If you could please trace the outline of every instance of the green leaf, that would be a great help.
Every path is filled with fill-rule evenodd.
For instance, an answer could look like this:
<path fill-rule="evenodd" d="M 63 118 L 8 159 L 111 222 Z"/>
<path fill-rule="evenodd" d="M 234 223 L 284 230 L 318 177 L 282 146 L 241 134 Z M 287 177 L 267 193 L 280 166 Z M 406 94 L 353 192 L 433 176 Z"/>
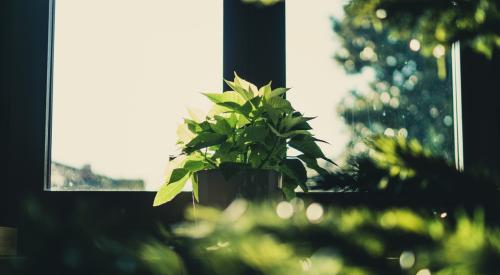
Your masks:
<path fill-rule="evenodd" d="M 249 105 L 249 107 L 253 110 L 257 109 L 259 106 L 262 99 L 262 97 L 258 96 L 255 97 L 248 101 L 245 105 Z"/>
<path fill-rule="evenodd" d="M 255 96 L 256 93 L 258 93 L 258 89 L 257 88 L 254 84 L 247 81 L 238 76 L 236 72 L 234 72 L 235 77 L 234 78 L 234 83 L 238 86 L 242 88 L 247 91 L 251 92 L 252 93 L 252 97 Z"/>
<path fill-rule="evenodd" d="M 262 144 L 254 144 L 250 146 L 250 154 L 248 160 L 251 166 L 255 168 L 259 167 L 264 158 L 268 155 L 268 151 L 266 147 Z"/>
<path fill-rule="evenodd" d="M 286 176 L 284 176 L 282 190 L 286 200 L 291 200 L 296 197 L 295 190 L 295 188 L 299 185 L 292 180 L 291 180 Z"/>
<path fill-rule="evenodd" d="M 206 169 L 207 167 L 206 163 L 204 161 L 200 160 L 187 160 L 183 166 L 183 168 L 188 170 L 190 172 L 195 172 Z"/>
<path fill-rule="evenodd" d="M 195 121 L 190 119 L 186 119 L 188 118 L 184 119 L 184 124 L 186 124 L 186 125 L 191 132 L 196 134 L 197 133 L 201 132 L 202 130 L 201 126 Z"/>
<path fill-rule="evenodd" d="M 206 115 L 202 110 L 195 108 L 187 108 L 189 116 L 190 114 L 191 119 L 198 123 L 200 123 L 204 121 L 206 117 Z"/>
<path fill-rule="evenodd" d="M 313 117 L 303 117 L 300 113 L 296 112 L 291 115 L 286 116 L 283 120 L 283 121 L 282 125 L 285 131 L 292 130 L 290 129 L 299 130 L 310 130 L 311 128 L 307 123 L 307 122 L 315 118 Z M 297 126 L 301 125 L 300 126 L 302 127 L 295 127 Z"/>
<path fill-rule="evenodd" d="M 178 181 L 179 180 L 185 176 L 185 175 L 189 173 L 189 170 L 182 168 L 175 168 L 172 172 L 168 181 L 167 184 Z"/>
<path fill-rule="evenodd" d="M 233 110 L 223 106 L 216 104 L 214 104 L 209 111 L 207 115 L 207 116 L 212 117 L 216 115 L 219 115 L 227 113 L 232 113 L 233 111 Z"/>
<path fill-rule="evenodd" d="M 282 135 L 275 127 L 270 124 L 268 124 L 268 126 L 274 134 L 280 137 L 282 137 Z"/>
<path fill-rule="evenodd" d="M 225 118 L 224 118 L 231 128 L 232 129 L 236 127 L 238 122 L 238 115 L 234 113 L 231 113 L 229 117 Z"/>
<path fill-rule="evenodd" d="M 227 136 L 216 133 L 206 132 L 202 132 L 194 138 L 187 144 L 186 145 L 185 151 L 188 153 L 204 148 L 223 143 L 226 140 Z"/>
<path fill-rule="evenodd" d="M 272 91 L 269 98 L 279 97 L 284 94 L 289 90 L 291 89 L 289 88 L 277 88 L 273 90 Z"/>
<path fill-rule="evenodd" d="M 285 133 L 281 133 L 275 128 L 270 124 L 268 124 L 269 127 L 274 134 L 280 137 L 285 138 L 292 138 L 299 135 L 312 136 L 312 135 L 309 131 L 305 130 L 293 130 Z"/>
<path fill-rule="evenodd" d="M 238 103 L 230 102 L 220 102 L 222 103 L 218 103 L 218 105 L 223 106 L 237 113 L 245 116 L 247 118 L 252 110 L 252 106 L 249 104 L 239 105 Z"/>
<path fill-rule="evenodd" d="M 247 90 L 239 85 L 233 82 L 226 80 L 224 80 L 227 85 L 234 91 L 242 96 L 245 100 L 249 100 L 253 98 L 253 94 L 251 91 Z"/>
<path fill-rule="evenodd" d="M 181 192 L 185 185 L 190 175 L 190 173 L 186 173 L 183 177 L 174 182 L 164 184 L 156 194 L 153 204 L 153 206 L 157 206 L 161 205 L 170 201 Z"/>
<path fill-rule="evenodd" d="M 186 144 L 190 142 L 196 136 L 189 128 L 189 124 L 185 124 L 180 124 L 177 129 L 176 133 L 178 137 L 178 143 Z"/>
<path fill-rule="evenodd" d="M 315 142 L 314 138 L 313 138 L 309 136 L 296 136 L 290 140 L 289 145 L 294 148 L 300 151 L 306 155 L 310 156 L 314 158 L 321 158 L 330 162 L 332 163 L 334 162 L 327 158 L 326 157 L 320 148 Z"/>
<path fill-rule="evenodd" d="M 245 116 L 243 115 L 235 114 L 236 116 L 236 125 L 233 127 L 240 128 L 249 124 L 250 123 L 249 119 Z"/>
<path fill-rule="evenodd" d="M 280 168 L 281 172 L 293 181 L 298 185 L 303 186 L 305 186 L 305 182 L 307 181 L 307 173 L 305 168 L 302 162 L 298 159 L 285 159 L 280 166 Z M 303 191 L 307 191 L 307 188 Z"/>
<path fill-rule="evenodd" d="M 313 134 L 306 130 L 293 130 L 282 134 L 283 137 L 286 138 L 292 138 L 296 136 L 302 135 L 303 136 L 313 136 L 311 135 Z"/>
<path fill-rule="evenodd" d="M 217 133 L 225 135 L 229 135 L 233 133 L 233 129 L 229 124 L 227 120 L 223 117 L 219 116 L 215 116 L 216 123 L 210 123 L 210 126 L 213 131 Z"/>
<path fill-rule="evenodd" d="M 315 138 L 314 139 L 313 137 L 314 141 L 323 143 L 327 144 L 331 144 L 330 143 L 324 140 L 319 139 Z"/>
<path fill-rule="evenodd" d="M 261 87 L 259 90 L 258 94 L 266 99 L 268 99 L 270 96 L 272 91 L 271 87 L 272 81 L 266 85 Z"/>
<path fill-rule="evenodd" d="M 312 128 L 309 123 L 304 121 L 305 122 L 301 122 L 292 127 L 293 130 L 312 130 Z"/>
<path fill-rule="evenodd" d="M 307 166 L 312 169 L 319 173 L 321 175 L 329 175 L 329 172 L 323 168 L 319 166 L 316 158 L 313 158 L 303 154 L 296 156 L 305 163 L 306 163 Z"/>
<path fill-rule="evenodd" d="M 242 151 L 237 148 L 239 147 L 235 147 L 233 143 L 226 142 L 222 144 L 221 145 L 217 151 L 216 151 L 212 157 L 212 159 L 220 159 L 221 162 L 235 162 Z"/>
<path fill-rule="evenodd" d="M 266 137 L 267 136 L 269 132 L 268 128 L 263 125 L 251 125 L 251 126 L 244 128 L 244 136 L 246 140 L 256 142 L 264 142 Z"/>
<path fill-rule="evenodd" d="M 289 101 L 283 98 L 279 97 L 273 97 L 267 101 L 267 105 L 268 105 L 273 108 L 287 113 L 293 111 L 293 109 Z"/>
<path fill-rule="evenodd" d="M 246 100 L 241 95 L 234 91 L 226 91 L 228 92 L 218 93 L 203 93 L 208 99 L 217 104 L 219 103 L 226 102 L 231 102 L 239 104 L 237 105 L 241 105 L 245 104 Z"/>

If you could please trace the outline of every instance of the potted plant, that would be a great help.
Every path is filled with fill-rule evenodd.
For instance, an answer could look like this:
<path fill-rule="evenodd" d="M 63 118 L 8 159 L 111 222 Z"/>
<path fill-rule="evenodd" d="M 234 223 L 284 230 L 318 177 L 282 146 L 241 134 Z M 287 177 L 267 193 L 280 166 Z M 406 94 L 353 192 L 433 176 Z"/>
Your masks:
<path fill-rule="evenodd" d="M 304 191 L 308 190 L 306 183 L 307 177 L 305 165 L 321 174 L 328 173 L 319 166 L 317 160 L 322 159 L 332 163 L 324 154 L 316 142 L 320 141 L 313 136 L 308 121 L 314 118 L 304 116 L 293 108 L 290 102 L 284 98 L 288 88 L 271 89 L 271 83 L 259 88 L 241 78 L 235 73 L 234 81 L 225 81 L 232 90 L 222 93 L 204 93 L 206 97 L 215 104 L 206 116 L 200 117 L 191 113 L 191 118 L 186 118 L 177 130 L 178 142 L 182 153 L 170 162 L 165 183 L 157 193 L 154 202 L 155 206 L 168 202 L 181 192 L 189 179 L 192 183 L 194 199 L 202 203 L 207 202 L 208 190 L 212 190 L 213 197 L 229 197 L 233 199 L 238 195 L 251 198 L 265 197 L 279 189 L 288 198 L 294 197 L 296 187 L 300 186 Z M 300 151 L 300 155 L 293 157 L 287 156 L 288 146 Z"/>

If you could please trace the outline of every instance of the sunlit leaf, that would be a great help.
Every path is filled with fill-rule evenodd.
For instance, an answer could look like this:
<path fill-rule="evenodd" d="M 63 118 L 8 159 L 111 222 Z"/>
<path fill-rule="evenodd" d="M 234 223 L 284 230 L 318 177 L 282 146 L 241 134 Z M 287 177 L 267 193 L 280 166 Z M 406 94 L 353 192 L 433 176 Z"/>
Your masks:
<path fill-rule="evenodd" d="M 185 185 L 190 175 L 189 173 L 185 173 L 183 177 L 174 182 L 168 183 L 169 184 L 164 184 L 156 194 L 153 204 L 153 206 L 158 206 L 168 202 L 172 200 L 175 196 L 181 192 Z"/>
<path fill-rule="evenodd" d="M 197 121 L 195 122 L 200 123 L 204 121 L 206 117 L 206 115 L 202 110 L 195 108 L 187 108 L 188 112 L 192 120 Z"/>
<path fill-rule="evenodd" d="M 310 130 L 311 128 L 307 122 L 315 118 L 313 117 L 304 117 L 298 113 L 294 113 L 294 115 L 289 115 L 284 119 L 282 123 L 283 127 L 286 131 L 291 129 L 298 130 Z"/>
<path fill-rule="evenodd" d="M 270 93 L 269 100 L 270 98 L 279 97 L 283 95 L 288 91 L 291 89 L 289 88 L 277 88 L 271 91 L 273 92 Z"/>
<path fill-rule="evenodd" d="M 272 91 L 271 86 L 272 82 L 270 82 L 266 85 L 261 87 L 258 92 L 258 95 L 264 97 L 266 99 L 268 99 L 270 96 Z"/>
<path fill-rule="evenodd" d="M 180 125 L 179 125 L 176 132 L 177 134 L 178 140 L 184 144 L 186 144 L 190 142 L 196 135 L 189 129 L 189 124 L 182 124 Z"/>
<path fill-rule="evenodd" d="M 252 97 L 253 99 L 253 93 L 250 91 L 246 90 L 242 87 L 235 83 L 227 80 L 225 80 L 225 83 L 234 91 L 242 96 L 245 100 L 250 100 Z"/>
<path fill-rule="evenodd" d="M 167 184 L 179 181 L 181 178 L 185 177 L 185 175 L 189 173 L 189 170 L 187 169 L 181 168 L 177 168 L 173 170 L 171 175 L 170 176 L 169 181 L 168 179 Z"/>
<path fill-rule="evenodd" d="M 286 112 L 290 112 L 294 110 L 293 109 L 289 101 L 280 97 L 273 97 L 267 101 L 267 105 L 268 105 L 275 109 Z"/>
<path fill-rule="evenodd" d="M 183 166 L 183 168 L 189 171 L 190 172 L 196 172 L 205 169 L 207 167 L 204 161 L 200 160 L 187 160 Z"/>
<path fill-rule="evenodd" d="M 216 103 L 229 102 L 238 103 L 236 104 L 241 105 L 245 104 L 246 100 L 238 93 L 234 91 L 226 91 L 228 92 L 220 93 L 206 93 L 202 94 L 204 95 L 213 102 Z"/>
<path fill-rule="evenodd" d="M 197 150 L 215 145 L 219 144 L 225 141 L 227 137 L 226 135 L 222 135 L 217 133 L 203 132 L 202 132 L 191 140 L 187 145 L 186 143 L 186 147 L 185 151 L 189 153 Z"/>
<path fill-rule="evenodd" d="M 220 102 L 222 103 L 217 103 L 221 106 L 223 106 L 237 113 L 245 116 L 247 118 L 252 110 L 252 106 L 249 104 L 239 105 L 238 103 L 230 102 Z"/>
<path fill-rule="evenodd" d="M 213 131 L 219 134 L 226 135 L 231 135 L 229 134 L 233 133 L 233 129 L 229 124 L 226 118 L 219 116 L 215 116 L 216 123 L 210 123 L 210 127 L 211 127 Z"/>

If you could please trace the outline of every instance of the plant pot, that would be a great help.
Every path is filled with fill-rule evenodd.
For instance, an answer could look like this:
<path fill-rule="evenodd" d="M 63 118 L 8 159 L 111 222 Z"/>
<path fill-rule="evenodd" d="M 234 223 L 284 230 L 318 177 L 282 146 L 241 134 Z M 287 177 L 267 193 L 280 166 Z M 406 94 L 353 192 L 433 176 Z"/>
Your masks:
<path fill-rule="evenodd" d="M 243 168 L 235 171 L 229 176 L 225 174 L 219 169 L 198 171 L 196 175 L 198 182 L 199 203 L 203 205 L 225 208 L 236 198 L 243 198 L 249 200 L 267 200 L 278 199 L 283 197 L 281 189 L 282 183 L 282 177 L 280 173 L 270 170 Z"/>

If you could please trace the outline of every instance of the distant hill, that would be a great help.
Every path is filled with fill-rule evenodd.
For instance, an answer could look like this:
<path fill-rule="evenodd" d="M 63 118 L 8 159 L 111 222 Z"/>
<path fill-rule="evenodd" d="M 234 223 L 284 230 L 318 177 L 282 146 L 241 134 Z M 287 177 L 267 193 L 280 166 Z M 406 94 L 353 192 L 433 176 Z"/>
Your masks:
<path fill-rule="evenodd" d="M 56 162 L 51 162 L 51 190 L 62 191 L 90 190 L 99 191 L 103 191 L 110 190 L 117 191 L 121 190 L 126 191 L 137 191 L 144 190 L 145 184 L 142 179 L 115 179 L 93 173 L 90 165 L 86 165 L 81 168 L 77 168 Z"/>

